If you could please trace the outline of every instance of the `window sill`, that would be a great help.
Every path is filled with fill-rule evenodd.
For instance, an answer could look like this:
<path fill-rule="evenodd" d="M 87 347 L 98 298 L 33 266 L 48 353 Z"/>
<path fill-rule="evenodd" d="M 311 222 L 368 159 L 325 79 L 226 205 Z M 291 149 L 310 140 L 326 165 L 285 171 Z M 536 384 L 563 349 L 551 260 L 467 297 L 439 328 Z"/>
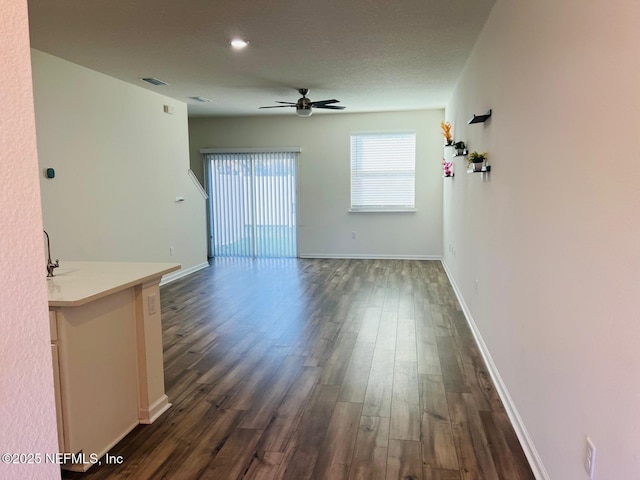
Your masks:
<path fill-rule="evenodd" d="M 347 213 L 415 213 L 418 211 L 414 208 L 408 208 L 402 209 L 398 208 L 380 209 L 376 209 L 370 208 L 372 209 L 349 209 Z"/>

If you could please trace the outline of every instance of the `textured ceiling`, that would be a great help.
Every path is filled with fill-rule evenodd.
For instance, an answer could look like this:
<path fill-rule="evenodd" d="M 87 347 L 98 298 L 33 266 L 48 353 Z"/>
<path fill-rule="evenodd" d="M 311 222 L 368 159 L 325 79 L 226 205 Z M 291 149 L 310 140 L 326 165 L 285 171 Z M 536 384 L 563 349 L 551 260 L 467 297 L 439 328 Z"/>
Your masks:
<path fill-rule="evenodd" d="M 295 88 L 309 88 L 311 100 L 338 98 L 349 112 L 385 111 L 444 107 L 495 0 L 84 0 L 29 0 L 31 41 L 34 48 L 189 104 L 189 115 L 268 115 L 278 113 L 294 114 L 291 108 L 258 110 L 259 106 L 273 105 L 276 100 L 295 101 L 300 97 Z M 242 51 L 231 50 L 229 40 L 236 36 L 244 37 L 251 44 Z M 139 79 L 151 76 L 169 82 L 170 86 L 151 86 Z M 212 103 L 199 103 L 188 97 L 206 96 Z"/>

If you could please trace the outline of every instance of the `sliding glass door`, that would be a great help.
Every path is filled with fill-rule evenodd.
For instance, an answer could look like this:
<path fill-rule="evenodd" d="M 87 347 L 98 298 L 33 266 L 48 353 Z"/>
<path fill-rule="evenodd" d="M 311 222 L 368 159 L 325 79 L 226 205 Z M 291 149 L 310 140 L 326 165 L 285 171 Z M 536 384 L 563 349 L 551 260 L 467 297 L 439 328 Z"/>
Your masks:
<path fill-rule="evenodd" d="M 293 152 L 260 152 L 234 153 L 209 153 L 205 155 L 209 172 L 209 184 L 211 255 L 217 257 L 293 257 L 297 256 L 296 235 L 296 188 L 297 154 Z"/>

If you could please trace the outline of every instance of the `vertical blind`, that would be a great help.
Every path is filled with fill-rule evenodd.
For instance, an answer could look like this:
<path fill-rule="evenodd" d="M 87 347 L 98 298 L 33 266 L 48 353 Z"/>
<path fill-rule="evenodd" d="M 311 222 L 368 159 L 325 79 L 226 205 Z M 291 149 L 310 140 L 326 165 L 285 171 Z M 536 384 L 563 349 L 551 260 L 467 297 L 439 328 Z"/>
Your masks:
<path fill-rule="evenodd" d="M 210 163 L 210 196 L 212 248 L 214 257 L 295 257 L 297 253 L 296 240 L 296 152 L 262 152 L 260 153 L 223 153 L 207 154 L 206 158 Z"/>
<path fill-rule="evenodd" d="M 415 132 L 395 132 L 393 133 L 361 133 L 351 135 L 351 211 L 373 211 L 406 210 L 415 209 Z"/>

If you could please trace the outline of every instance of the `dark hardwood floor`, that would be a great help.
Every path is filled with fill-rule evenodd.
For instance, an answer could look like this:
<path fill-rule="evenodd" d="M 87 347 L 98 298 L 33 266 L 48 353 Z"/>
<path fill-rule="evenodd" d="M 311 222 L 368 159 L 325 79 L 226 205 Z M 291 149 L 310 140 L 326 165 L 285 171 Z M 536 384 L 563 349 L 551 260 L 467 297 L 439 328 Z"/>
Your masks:
<path fill-rule="evenodd" d="M 63 478 L 92 480 L 109 479 L 218 479 L 293 479 L 530 480 L 534 478 L 440 263 L 431 261 L 361 260 L 273 260 L 217 259 L 210 268 L 162 287 L 165 381 L 172 408 L 152 425 L 139 426 L 109 453 L 123 456 L 123 465 L 97 465 L 84 474 L 65 472 Z"/>

